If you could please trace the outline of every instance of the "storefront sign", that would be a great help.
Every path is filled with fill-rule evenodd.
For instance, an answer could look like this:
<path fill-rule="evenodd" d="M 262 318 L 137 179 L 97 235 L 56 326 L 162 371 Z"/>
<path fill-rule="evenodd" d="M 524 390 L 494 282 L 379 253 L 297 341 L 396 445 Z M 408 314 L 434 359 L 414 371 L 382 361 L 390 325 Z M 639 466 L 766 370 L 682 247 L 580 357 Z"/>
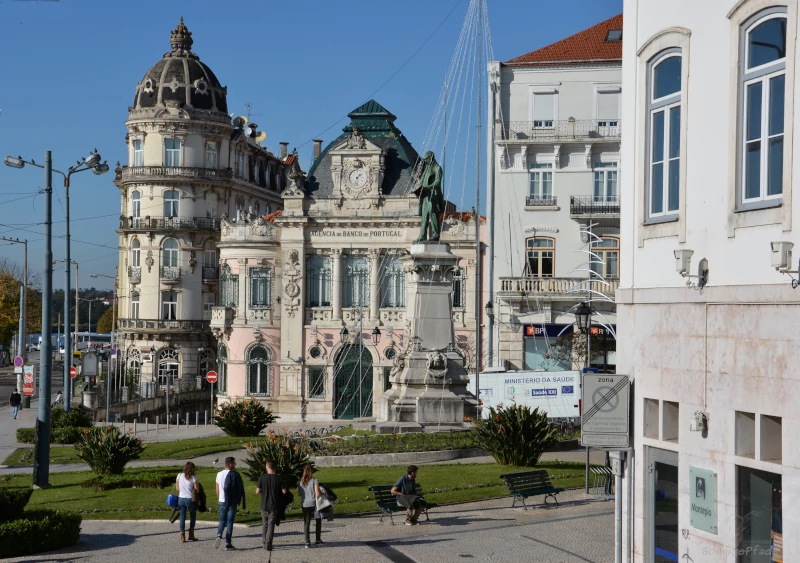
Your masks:
<path fill-rule="evenodd" d="M 526 337 L 540 337 L 557 338 L 560 336 L 565 336 L 571 334 L 574 329 L 574 325 L 544 324 L 540 324 L 538 325 L 525 325 L 525 331 L 524 333 Z"/>
<path fill-rule="evenodd" d="M 319 229 L 310 229 L 308 232 L 311 239 L 320 238 L 331 238 L 356 240 L 361 239 L 382 239 L 399 240 L 404 239 L 406 232 L 404 229 L 350 229 L 328 228 L 321 228 Z"/>
<path fill-rule="evenodd" d="M 703 530 L 710 533 L 717 534 L 716 480 L 716 473 L 705 469 L 689 467 L 689 476 L 690 522 L 692 527 Z"/>

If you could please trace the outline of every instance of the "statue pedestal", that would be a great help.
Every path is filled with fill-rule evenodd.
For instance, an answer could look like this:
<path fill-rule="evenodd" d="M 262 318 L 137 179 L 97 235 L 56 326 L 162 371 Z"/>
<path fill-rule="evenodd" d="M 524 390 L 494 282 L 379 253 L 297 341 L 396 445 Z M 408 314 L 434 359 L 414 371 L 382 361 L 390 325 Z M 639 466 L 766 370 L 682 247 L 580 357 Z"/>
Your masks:
<path fill-rule="evenodd" d="M 463 427 L 465 407 L 469 413 L 476 400 L 467 390 L 468 376 L 465 371 L 463 358 L 456 347 L 452 314 L 452 275 L 459 259 L 450 252 L 449 244 L 437 242 L 425 242 L 412 245 L 410 255 L 404 259 L 404 269 L 406 273 L 407 305 L 406 317 L 407 323 L 404 349 L 397 357 L 390 380 L 393 386 L 378 398 L 378 418 L 381 431 L 401 430 L 406 431 L 423 426 Z"/>

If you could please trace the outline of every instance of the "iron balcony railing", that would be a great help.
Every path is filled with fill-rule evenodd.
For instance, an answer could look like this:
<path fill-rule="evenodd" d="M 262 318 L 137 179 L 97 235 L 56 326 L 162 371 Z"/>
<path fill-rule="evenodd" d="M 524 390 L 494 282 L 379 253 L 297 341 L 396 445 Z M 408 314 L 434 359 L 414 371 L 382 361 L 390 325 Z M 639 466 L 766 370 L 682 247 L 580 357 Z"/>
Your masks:
<path fill-rule="evenodd" d="M 210 322 L 207 320 L 174 320 L 152 319 L 119 319 L 119 324 L 120 330 L 168 330 L 181 331 L 209 331 Z"/>
<path fill-rule="evenodd" d="M 527 196 L 526 199 L 525 205 L 529 207 L 534 207 L 557 206 L 557 196 L 547 196 L 541 197 Z"/>
<path fill-rule="evenodd" d="M 227 181 L 231 179 L 231 171 L 226 169 L 217 169 L 194 167 L 164 166 L 136 166 L 122 168 L 121 177 L 122 181 L 131 180 L 145 180 L 151 178 L 159 178 L 160 179 L 172 177 L 185 179 Z"/>
<path fill-rule="evenodd" d="M 570 201 L 570 215 L 620 215 L 620 200 L 619 196 L 571 196 Z"/>
<path fill-rule="evenodd" d="M 204 266 L 202 269 L 202 278 L 205 280 L 217 280 L 219 277 L 219 267 L 214 267 Z"/>
<path fill-rule="evenodd" d="M 182 271 L 181 267 L 171 266 L 160 266 L 160 278 L 164 280 L 177 280 L 181 279 L 182 275 Z"/>
<path fill-rule="evenodd" d="M 220 223 L 218 219 L 214 218 L 198 217 L 154 217 L 150 216 L 142 217 L 128 217 L 120 216 L 120 229 L 143 230 L 185 230 L 208 231 L 219 231 L 220 227 Z"/>
<path fill-rule="evenodd" d="M 610 279 L 605 282 L 597 279 L 590 281 L 586 278 L 552 278 L 530 277 L 501 277 L 499 293 L 512 296 L 523 297 L 534 295 L 557 294 L 565 295 L 574 293 L 577 299 L 588 290 L 612 296 L 614 295 L 619 285 L 619 279 Z"/>
<path fill-rule="evenodd" d="M 513 121 L 496 122 L 496 136 L 498 140 L 540 140 L 547 141 L 551 140 L 590 139 L 619 139 L 621 134 L 621 120 L 581 120 L 569 119 L 567 120 Z"/>
<path fill-rule="evenodd" d="M 129 266 L 128 269 L 128 277 L 132 279 L 141 279 L 141 266 Z"/>

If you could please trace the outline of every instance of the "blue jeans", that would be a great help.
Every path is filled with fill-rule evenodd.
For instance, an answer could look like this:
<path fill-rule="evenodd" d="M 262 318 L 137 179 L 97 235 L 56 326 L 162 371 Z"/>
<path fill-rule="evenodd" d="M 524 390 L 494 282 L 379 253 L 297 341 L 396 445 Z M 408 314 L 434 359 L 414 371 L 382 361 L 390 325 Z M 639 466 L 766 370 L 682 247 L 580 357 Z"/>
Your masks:
<path fill-rule="evenodd" d="M 180 512 L 180 531 L 185 533 L 185 527 L 186 511 L 188 510 L 190 514 L 190 528 L 192 531 L 195 527 L 196 517 L 196 503 L 189 498 L 179 498 L 178 505 Z"/>
<path fill-rule="evenodd" d="M 227 530 L 225 538 L 226 540 L 226 545 L 231 545 L 232 533 L 233 525 L 238 506 L 236 504 L 224 502 L 219 502 L 219 522 L 217 536 L 220 537 L 227 524 Z"/>
<path fill-rule="evenodd" d="M 14 420 L 15 418 L 16 420 L 19 409 L 19 406 L 12 406 L 12 414 Z"/>

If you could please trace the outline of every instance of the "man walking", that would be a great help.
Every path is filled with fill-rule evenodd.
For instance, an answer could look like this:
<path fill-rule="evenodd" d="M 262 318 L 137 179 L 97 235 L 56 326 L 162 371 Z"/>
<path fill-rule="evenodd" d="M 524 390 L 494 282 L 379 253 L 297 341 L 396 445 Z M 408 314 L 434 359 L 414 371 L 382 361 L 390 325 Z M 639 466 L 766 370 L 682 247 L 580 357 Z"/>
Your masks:
<path fill-rule="evenodd" d="M 12 394 L 11 394 L 9 403 L 12 408 L 12 413 L 13 419 L 16 419 L 19 409 L 21 402 L 21 396 L 16 388 Z"/>
<path fill-rule="evenodd" d="M 256 493 L 261 495 L 262 535 L 262 540 L 264 547 L 267 551 L 272 551 L 273 546 L 274 528 L 280 513 L 284 510 L 284 496 L 287 492 L 283 478 L 274 471 L 276 467 L 274 461 L 266 460 L 266 473 L 260 477 L 257 484 Z"/>
<path fill-rule="evenodd" d="M 397 504 L 407 509 L 407 518 L 405 522 L 406 525 L 417 525 L 419 516 L 423 509 L 423 502 L 420 496 L 415 494 L 416 481 L 415 481 L 418 471 L 417 466 L 412 465 L 407 468 L 407 474 L 401 477 L 395 484 L 391 490 L 391 494 L 396 495 Z"/>
<path fill-rule="evenodd" d="M 244 510 L 246 507 L 246 503 L 244 483 L 240 475 L 235 471 L 236 461 L 234 457 L 226 457 L 225 462 L 225 469 L 219 472 L 216 477 L 216 491 L 219 502 L 219 522 L 215 548 L 219 549 L 223 531 L 227 525 L 225 551 L 236 549 L 231 542 L 233 525 L 240 501 Z"/>

